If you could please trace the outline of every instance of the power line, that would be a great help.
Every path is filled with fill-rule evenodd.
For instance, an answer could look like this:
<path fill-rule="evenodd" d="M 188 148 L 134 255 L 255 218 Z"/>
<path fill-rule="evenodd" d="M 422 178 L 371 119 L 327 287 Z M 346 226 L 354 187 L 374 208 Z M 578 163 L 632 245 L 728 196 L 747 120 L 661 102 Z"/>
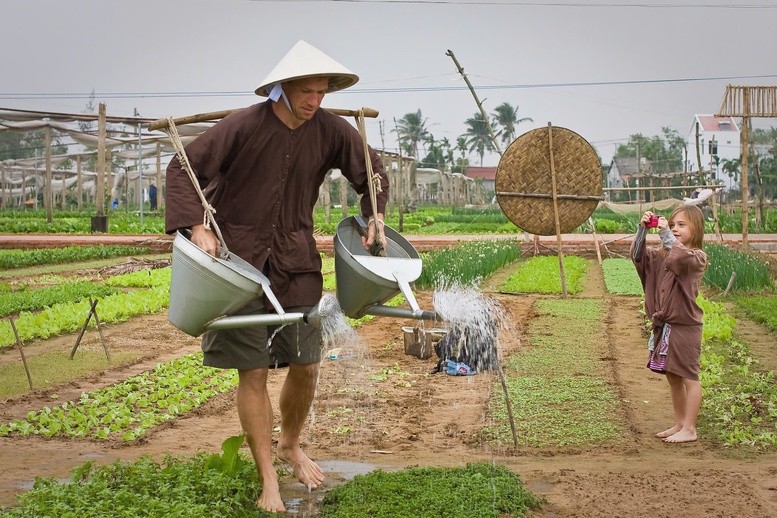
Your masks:
<path fill-rule="evenodd" d="M 255 96 L 254 92 L 238 91 L 182 91 L 160 92 L 114 92 L 98 93 L 91 91 L 87 93 L 47 92 L 21 93 L 17 92 L 0 93 L 0 99 L 7 100 L 34 100 L 79 99 L 93 96 L 103 99 L 175 98 L 194 97 L 228 97 Z M 589 81 L 550 83 L 499 84 L 477 85 L 478 90 L 501 90 L 547 88 L 558 88 L 604 86 L 659 84 L 741 80 L 752 79 L 766 79 L 777 78 L 777 74 L 759 74 L 753 75 L 670 78 L 635 80 Z M 466 86 L 429 86 L 427 87 L 387 87 L 365 88 L 352 87 L 342 93 L 346 94 L 387 93 L 404 93 L 458 91 L 468 90 Z"/>
<path fill-rule="evenodd" d="M 652 9 L 675 9 L 679 8 L 690 9 L 776 9 L 777 5 L 771 4 L 738 4 L 734 3 L 718 4 L 692 3 L 675 4 L 665 3 L 652 3 L 638 2 L 634 3 L 616 2 L 595 3 L 591 2 L 549 2 L 514 0 L 493 1 L 483 0 L 463 0 L 459 1 L 453 0 L 284 0 L 284 2 L 309 3 L 319 3 L 323 2 L 338 3 L 391 4 L 401 4 L 432 5 L 437 4 L 446 5 L 485 6 L 483 5 L 499 6 L 567 8 L 571 7 L 592 8 L 629 8 Z M 278 3 L 278 0 L 251 0 L 262 3 Z"/>

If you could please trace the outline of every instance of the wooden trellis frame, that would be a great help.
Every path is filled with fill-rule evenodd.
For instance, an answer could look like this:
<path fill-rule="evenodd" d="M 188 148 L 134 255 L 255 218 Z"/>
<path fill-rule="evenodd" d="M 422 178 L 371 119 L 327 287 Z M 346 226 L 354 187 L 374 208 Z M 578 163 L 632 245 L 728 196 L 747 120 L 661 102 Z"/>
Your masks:
<path fill-rule="evenodd" d="M 744 247 L 748 247 L 749 199 L 748 174 L 748 155 L 750 124 L 750 117 L 771 118 L 777 117 L 777 86 L 738 86 L 728 85 L 722 103 L 715 117 L 741 117 L 743 122 L 740 141 L 741 145 L 741 158 L 742 228 L 742 242 Z"/>

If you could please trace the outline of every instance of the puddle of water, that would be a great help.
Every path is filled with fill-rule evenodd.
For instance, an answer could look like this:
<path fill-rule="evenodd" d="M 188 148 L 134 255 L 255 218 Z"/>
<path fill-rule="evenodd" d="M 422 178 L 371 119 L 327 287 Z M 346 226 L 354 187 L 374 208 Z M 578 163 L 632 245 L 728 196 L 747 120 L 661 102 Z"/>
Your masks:
<path fill-rule="evenodd" d="M 326 478 L 322 488 L 311 492 L 302 484 L 296 481 L 281 487 L 281 493 L 284 498 L 284 504 L 286 508 L 286 515 L 304 518 L 319 516 L 321 503 L 328 488 L 330 488 L 353 479 L 357 475 L 363 475 L 375 470 L 378 466 L 372 464 L 335 460 L 317 462 L 324 471 Z"/>

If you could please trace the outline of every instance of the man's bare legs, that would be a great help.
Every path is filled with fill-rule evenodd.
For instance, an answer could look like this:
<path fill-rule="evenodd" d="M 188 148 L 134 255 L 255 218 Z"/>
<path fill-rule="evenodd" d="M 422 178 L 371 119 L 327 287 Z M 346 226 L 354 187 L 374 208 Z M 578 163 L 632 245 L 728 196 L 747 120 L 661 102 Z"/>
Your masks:
<path fill-rule="evenodd" d="M 702 399 L 702 391 L 700 382 L 684 378 L 674 374 L 666 373 L 667 379 L 669 383 L 671 396 L 675 417 L 675 426 L 655 435 L 669 443 L 691 442 L 697 440 L 696 422 Z"/>
<path fill-rule="evenodd" d="M 277 474 L 272 462 L 272 436 L 273 414 L 272 406 L 267 390 L 267 384 L 268 368 L 247 370 L 239 370 L 239 383 L 237 391 L 237 405 L 240 421 L 255 462 L 262 484 L 262 492 L 256 503 L 260 507 L 271 512 L 285 512 L 285 507 L 280 495 Z"/>
<path fill-rule="evenodd" d="M 304 453 L 300 446 L 300 435 L 308 415 L 314 396 L 318 377 L 319 363 L 290 365 L 289 370 L 280 395 L 281 431 L 277 454 L 278 458 L 290 464 L 299 481 L 310 489 L 314 489 L 321 485 L 324 479 L 324 471 Z"/>

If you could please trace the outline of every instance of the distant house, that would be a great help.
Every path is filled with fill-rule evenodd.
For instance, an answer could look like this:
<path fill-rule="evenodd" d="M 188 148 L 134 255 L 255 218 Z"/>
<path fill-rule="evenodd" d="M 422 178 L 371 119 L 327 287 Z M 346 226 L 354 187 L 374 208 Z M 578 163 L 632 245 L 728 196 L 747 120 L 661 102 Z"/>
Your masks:
<path fill-rule="evenodd" d="M 697 161 L 696 140 L 697 122 L 699 127 L 699 153 L 702 167 L 705 172 L 710 173 L 710 181 L 721 181 L 727 189 L 738 187 L 738 180 L 723 172 L 722 165 L 724 160 L 734 160 L 739 159 L 741 154 L 740 139 L 740 129 L 733 117 L 717 117 L 713 115 L 696 114 L 686 139 L 688 171 L 696 172 L 700 169 Z"/>
<path fill-rule="evenodd" d="M 639 158 L 639 162 L 636 157 L 613 157 L 606 179 L 607 188 L 637 187 L 635 179 L 639 179 L 640 175 L 651 174 L 653 171 L 652 162 L 644 157 Z"/>
<path fill-rule="evenodd" d="M 495 178 L 497 167 L 475 167 L 469 166 L 466 171 L 466 176 L 475 180 L 482 179 L 482 188 L 485 193 L 493 193 L 495 190 Z"/>

